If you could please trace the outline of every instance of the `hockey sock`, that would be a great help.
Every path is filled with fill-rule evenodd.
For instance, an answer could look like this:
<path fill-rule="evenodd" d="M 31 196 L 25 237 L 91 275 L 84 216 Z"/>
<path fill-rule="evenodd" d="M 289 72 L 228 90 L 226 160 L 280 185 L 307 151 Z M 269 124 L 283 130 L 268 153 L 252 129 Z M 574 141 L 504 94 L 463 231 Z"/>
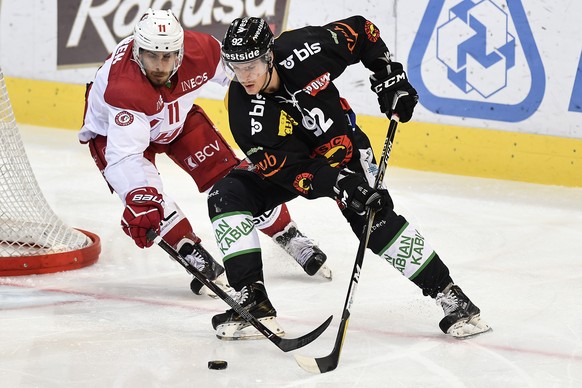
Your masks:
<path fill-rule="evenodd" d="M 407 221 L 396 235 L 378 254 L 410 280 L 412 281 L 422 273 L 427 265 L 436 257 L 438 257 L 434 251 L 419 232 L 408 223 Z"/>
<path fill-rule="evenodd" d="M 443 291 L 449 284 L 453 283 L 453 281 L 449 274 L 449 268 L 443 263 L 437 253 L 433 258 L 418 275 L 412 280 L 416 285 L 422 289 L 424 295 L 436 298 L 437 294 Z"/>
<path fill-rule="evenodd" d="M 254 222 L 256 227 L 262 232 L 266 234 L 267 236 L 272 237 L 276 234 L 284 230 L 287 225 L 291 222 L 291 218 L 287 207 L 285 203 L 284 203 L 269 211 L 264 213 L 259 216 L 254 218 L 253 222 Z"/>
<path fill-rule="evenodd" d="M 164 228 L 162 225 L 162 231 L 161 235 L 167 243 L 177 249 L 178 243 L 184 238 L 188 238 L 194 243 L 200 243 L 201 239 L 193 232 L 191 225 L 187 219 L 183 218 L 177 223 L 172 224 L 172 228 Z"/>
<path fill-rule="evenodd" d="M 200 243 L 201 241 L 199 237 L 193 232 L 193 229 L 189 221 L 178 206 L 169 196 L 165 196 L 164 216 L 161 224 L 160 235 L 165 241 L 176 249 L 178 244 L 184 237 L 191 239 L 193 243 Z"/>
<path fill-rule="evenodd" d="M 263 280 L 261 251 L 260 246 L 259 236 L 253 222 L 252 215 L 246 212 L 233 212 L 217 216 L 212 219 L 212 224 L 218 248 L 223 256 L 223 262 L 228 274 L 228 279 L 231 286 L 239 291 L 244 285 Z"/>

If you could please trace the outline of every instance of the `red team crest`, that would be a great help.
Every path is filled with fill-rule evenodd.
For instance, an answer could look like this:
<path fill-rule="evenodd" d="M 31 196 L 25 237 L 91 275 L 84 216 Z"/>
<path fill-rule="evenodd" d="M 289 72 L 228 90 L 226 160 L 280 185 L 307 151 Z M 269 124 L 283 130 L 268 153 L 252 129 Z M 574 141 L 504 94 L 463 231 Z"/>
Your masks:
<path fill-rule="evenodd" d="M 328 142 L 319 146 L 319 147 L 314 150 L 314 156 L 315 154 L 323 156 L 327 159 L 329 164 L 333 167 L 341 167 L 346 165 L 351 160 L 353 153 L 353 145 L 348 137 L 343 135 L 332 138 L 329 142 Z"/>
<path fill-rule="evenodd" d="M 375 43 L 380 37 L 380 32 L 378 28 L 371 22 L 370 21 L 366 21 L 365 26 L 365 31 L 367 36 L 370 41 Z"/>
<path fill-rule="evenodd" d="M 295 178 L 293 185 L 296 190 L 306 195 L 307 195 L 309 191 L 311 188 L 311 183 L 313 179 L 313 175 L 310 173 L 302 173 L 298 175 Z"/>
<path fill-rule="evenodd" d="M 129 125 L 133 122 L 134 118 L 132 114 L 127 111 L 120 111 L 115 117 L 115 123 L 120 126 L 125 126 Z"/>

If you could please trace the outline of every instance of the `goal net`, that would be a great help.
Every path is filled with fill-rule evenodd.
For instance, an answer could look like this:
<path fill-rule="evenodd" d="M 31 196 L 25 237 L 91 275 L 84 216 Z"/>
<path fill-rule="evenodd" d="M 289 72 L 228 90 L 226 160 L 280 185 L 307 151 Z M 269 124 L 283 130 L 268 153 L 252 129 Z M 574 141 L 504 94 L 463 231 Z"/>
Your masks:
<path fill-rule="evenodd" d="M 64 224 L 49 206 L 37 182 L 25 151 L 7 92 L 3 73 L 0 67 L 0 276 L 11 276 L 55 272 L 80 268 L 92 264 L 97 261 L 100 251 L 100 240 L 98 236 L 89 232 L 72 228 Z"/>

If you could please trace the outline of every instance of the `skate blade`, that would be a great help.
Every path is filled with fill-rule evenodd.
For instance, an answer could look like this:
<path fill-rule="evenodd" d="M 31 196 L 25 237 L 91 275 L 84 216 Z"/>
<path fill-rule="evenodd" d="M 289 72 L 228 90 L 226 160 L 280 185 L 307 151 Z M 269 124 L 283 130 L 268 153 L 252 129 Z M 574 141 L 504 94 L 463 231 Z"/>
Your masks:
<path fill-rule="evenodd" d="M 481 320 L 479 313 L 469 319 L 464 321 L 457 322 L 450 327 L 447 333 L 456 338 L 463 339 L 467 339 L 489 331 L 491 330 L 491 327 Z"/>
<path fill-rule="evenodd" d="M 216 337 L 225 341 L 246 340 L 265 339 L 266 337 L 262 334 L 253 326 L 248 323 L 243 321 L 244 322 L 233 322 L 220 325 L 216 328 Z M 258 318 L 258 321 L 279 337 L 283 337 L 285 333 L 284 331 L 278 323 L 275 317 Z"/>
<path fill-rule="evenodd" d="M 333 276 L 331 270 L 327 265 L 323 264 L 317 272 L 316 274 L 319 275 L 324 278 L 331 281 Z"/>

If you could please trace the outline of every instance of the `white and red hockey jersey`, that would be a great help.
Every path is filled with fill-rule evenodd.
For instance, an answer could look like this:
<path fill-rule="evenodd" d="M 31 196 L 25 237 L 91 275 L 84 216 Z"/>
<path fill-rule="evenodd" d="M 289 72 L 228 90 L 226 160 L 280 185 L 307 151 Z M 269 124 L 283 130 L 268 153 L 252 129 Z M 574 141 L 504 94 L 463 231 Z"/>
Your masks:
<path fill-rule="evenodd" d="M 220 44 L 212 35 L 191 31 L 184 31 L 184 60 L 172 80 L 171 87 L 153 87 L 132 57 L 133 38 L 129 37 L 122 41 L 99 69 L 88 93 L 84 122 L 79 134 L 79 140 L 84 143 L 99 135 L 107 137 L 106 159 L 107 163 L 104 174 L 108 182 L 120 196 L 134 188 L 148 185 L 148 170 L 143 168 L 143 152 L 151 143 L 168 144 L 181 133 L 188 113 L 192 107 L 201 87 L 210 81 L 226 86 L 229 80 L 224 73 L 220 59 Z"/>

